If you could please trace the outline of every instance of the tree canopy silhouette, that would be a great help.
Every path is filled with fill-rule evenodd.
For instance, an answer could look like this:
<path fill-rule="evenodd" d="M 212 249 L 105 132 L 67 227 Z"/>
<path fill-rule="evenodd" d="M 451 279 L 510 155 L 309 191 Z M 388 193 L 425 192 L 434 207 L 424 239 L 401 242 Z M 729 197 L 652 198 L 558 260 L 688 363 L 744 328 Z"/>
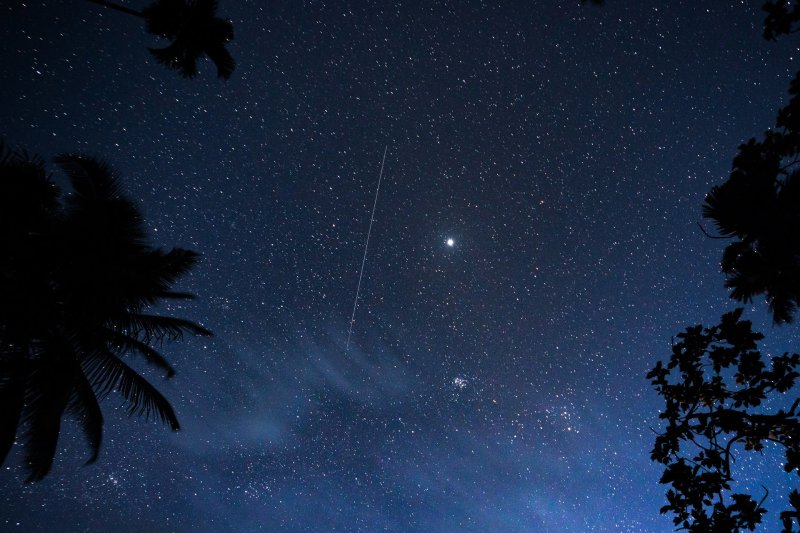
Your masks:
<path fill-rule="evenodd" d="M 700 325 L 688 328 L 677 336 L 680 341 L 673 345 L 671 357 L 665 366 L 660 360 L 647 376 L 658 393 L 665 399 L 666 405 L 659 418 L 667 423 L 665 430 L 657 436 L 650 458 L 667 466 L 660 482 L 671 486 L 667 493 L 668 504 L 661 509 L 662 513 L 673 512 L 674 524 L 693 533 L 736 532 L 756 529 L 766 511 L 762 505 L 767 496 L 757 503 L 749 494 L 731 493 L 733 456 L 740 451 L 761 452 L 768 443 L 783 449 L 785 456 L 784 471 L 800 475 L 800 421 L 798 417 L 799 398 L 794 397 L 790 406 L 782 405 L 799 376 L 800 354 L 786 354 L 771 358 L 769 368 L 756 346 L 764 335 L 752 331 L 750 321 L 741 320 L 742 308 L 723 315 L 720 325 L 706 328 Z M 796 489 L 789 494 L 790 509 L 780 513 L 785 533 L 794 531 L 794 524 L 800 524 L 800 493 Z"/>
<path fill-rule="evenodd" d="M 88 0 L 91 2 L 144 19 L 149 33 L 172 41 L 171 45 L 161 48 L 149 48 L 151 53 L 159 63 L 176 70 L 184 77 L 191 78 L 197 75 L 197 62 L 203 55 L 208 56 L 217 67 L 218 78 L 229 79 L 235 68 L 235 61 L 224 46 L 235 38 L 231 21 L 216 17 L 217 5 L 216 0 L 157 0 L 140 11 L 105 0 Z"/>
<path fill-rule="evenodd" d="M 731 298 L 743 302 L 750 302 L 756 296 L 764 294 L 775 323 L 791 322 L 800 302 L 800 174 L 797 166 L 800 161 L 800 71 L 790 85 L 790 103 L 778 112 L 775 129 L 766 131 L 762 142 L 753 138 L 740 146 L 729 179 L 722 185 L 713 187 L 707 195 L 702 215 L 713 220 L 722 238 L 736 238 L 724 251 L 721 266 Z M 762 7 L 766 14 L 763 31 L 764 38 L 770 40 L 800 31 L 800 6 L 789 0 L 767 0 Z"/>
<path fill-rule="evenodd" d="M 721 237 L 736 239 L 724 249 L 721 265 L 732 298 L 742 302 L 748 302 L 763 293 L 776 323 L 791 322 L 800 302 L 800 170 L 797 165 L 800 160 L 800 71 L 788 88 L 791 96 L 789 104 L 778 112 L 775 129 L 767 130 L 760 142 L 753 138 L 740 146 L 728 180 L 708 193 L 703 208 L 703 216 L 713 220 Z M 797 32 L 800 10 L 788 1 L 767 1 L 762 8 L 766 11 L 763 34 L 766 39 Z"/>
<path fill-rule="evenodd" d="M 795 33 L 799 30 L 797 26 L 800 21 L 800 9 L 787 0 L 778 0 L 776 1 L 767 1 L 763 6 L 763 10 L 767 12 L 764 24 L 764 30 L 763 34 L 765 39 L 774 40 L 781 35 Z"/>
<path fill-rule="evenodd" d="M 660 482 L 671 486 L 662 513 L 673 512 L 676 527 L 695 533 L 728 533 L 754 530 L 762 521 L 767 494 L 757 503 L 750 494 L 732 493 L 734 453 L 739 450 L 761 452 L 768 443 L 783 449 L 786 458 L 784 471 L 800 474 L 800 399 L 795 394 L 790 407 L 771 411 L 794 388 L 799 375 L 800 354 L 772 357 L 769 369 L 756 346 L 764 335 L 752 331 L 750 322 L 741 320 L 742 308 L 723 315 L 721 323 L 708 329 L 699 324 L 680 333 L 667 366 L 660 361 L 646 376 L 667 404 L 658 417 L 668 423 L 665 430 L 657 436 L 650 458 L 667 466 Z M 722 238 L 736 238 L 724 251 L 721 266 L 733 299 L 746 302 L 764 293 L 775 323 L 791 322 L 800 302 L 800 168 L 800 71 L 790 85 L 791 102 L 778 113 L 775 130 L 767 130 L 762 141 L 752 139 L 740 146 L 728 181 L 711 189 L 703 206 L 703 216 L 713 220 Z M 775 40 L 778 36 L 800 32 L 800 6 L 787 0 L 765 1 L 764 39 Z M 800 492 L 793 490 L 788 496 L 789 509 L 780 514 L 784 533 L 792 533 L 800 523 Z"/>
<path fill-rule="evenodd" d="M 98 402 L 114 390 L 125 398 L 129 414 L 158 419 L 178 431 L 179 423 L 172 407 L 163 395 L 124 361 L 138 355 L 170 378 L 175 371 L 154 346 L 166 339 L 179 339 L 183 334 L 210 335 L 208 330 L 189 320 L 147 313 L 150 307 L 166 300 L 193 298 L 189 293 L 172 291 L 172 285 L 195 265 L 199 254 L 185 249 L 159 250 L 148 245 L 141 213 L 122 192 L 119 180 L 110 167 L 96 158 L 75 154 L 60 155 L 55 161 L 68 178 L 74 191 L 64 197 L 45 171 L 43 160 L 0 148 L 0 244 L 5 252 L 0 255 L 0 450 L 0 463 L 4 462 L 16 439 L 24 448 L 30 481 L 40 480 L 50 471 L 64 414 L 76 417 L 91 449 L 90 463 L 96 460 L 101 445 L 103 418 Z"/>
<path fill-rule="evenodd" d="M 791 322 L 800 300 L 800 170 L 798 166 L 800 151 L 800 72 L 790 85 L 791 100 L 778 114 L 775 130 L 768 130 L 761 141 L 752 139 L 740 146 L 729 179 L 721 185 L 713 187 L 707 196 L 703 208 L 703 216 L 713 220 L 721 236 L 737 239 L 724 250 L 720 267 L 726 276 L 726 286 L 731 288 L 731 298 L 747 303 L 757 296 L 764 293 L 775 323 Z"/>

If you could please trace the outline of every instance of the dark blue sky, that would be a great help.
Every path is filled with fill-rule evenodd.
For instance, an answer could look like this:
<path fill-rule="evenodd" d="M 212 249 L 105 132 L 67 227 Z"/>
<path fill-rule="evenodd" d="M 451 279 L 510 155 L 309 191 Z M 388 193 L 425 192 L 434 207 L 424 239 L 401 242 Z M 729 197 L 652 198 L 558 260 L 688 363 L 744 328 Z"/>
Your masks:
<path fill-rule="evenodd" d="M 109 159 L 145 212 L 155 244 L 196 248 L 204 261 L 180 286 L 199 295 L 197 302 L 171 310 L 212 328 L 217 336 L 163 347 L 179 374 L 167 383 L 151 375 L 175 406 L 184 429 L 178 434 L 140 420 L 128 420 L 115 397 L 106 400 L 107 432 L 99 463 L 81 469 L 88 454 L 73 425 L 66 427 L 53 473 L 43 483 L 24 487 L 16 456 L 0 475 L 0 530 L 275 531 L 668 531 L 673 526 L 657 512 L 664 503 L 659 467 L 648 460 L 660 402 L 643 375 L 670 351 L 670 338 L 691 323 L 713 323 L 730 308 L 717 264 L 723 245 L 704 237 L 696 225 L 705 191 L 726 179 L 737 144 L 771 126 L 797 67 L 798 40 L 762 40 L 760 2 L 675 1 L 611 2 L 599 9 L 573 1 L 509 2 L 223 1 L 219 13 L 235 22 L 237 70 L 229 82 L 218 81 L 207 61 L 196 80 L 186 80 L 152 62 L 146 47 L 156 45 L 139 20 L 80 1 L 37 1 L 1 6 L 0 125 L 6 142 L 47 157 L 77 149 Z M 344 348 L 384 146 L 388 151 L 349 353 Z M 779 509 L 787 481 L 769 459 L 743 462 L 741 478 L 754 486 L 769 484 Z M 797 326 L 774 329 L 760 303 L 747 312 L 778 352 L 798 346 Z"/>

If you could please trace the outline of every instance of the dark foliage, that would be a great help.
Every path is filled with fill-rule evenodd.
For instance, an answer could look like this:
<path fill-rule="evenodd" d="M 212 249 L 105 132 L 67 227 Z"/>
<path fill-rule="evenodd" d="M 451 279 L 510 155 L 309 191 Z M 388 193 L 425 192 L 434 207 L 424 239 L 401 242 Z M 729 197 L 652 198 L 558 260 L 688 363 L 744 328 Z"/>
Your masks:
<path fill-rule="evenodd" d="M 709 328 L 700 325 L 688 328 L 680 334 L 666 366 L 659 362 L 647 375 L 655 389 L 665 399 L 666 405 L 659 417 L 667 423 L 665 431 L 657 436 L 650 458 L 666 466 L 660 482 L 671 486 L 666 495 L 668 503 L 660 511 L 673 513 L 675 525 L 694 533 L 753 531 L 767 511 L 748 494 L 732 493 L 734 454 L 740 452 L 761 452 L 768 443 L 783 449 L 786 457 L 784 468 L 787 473 L 800 473 L 800 421 L 797 416 L 800 399 L 788 395 L 799 376 L 800 354 L 776 356 L 765 362 L 756 344 L 764 335 L 752 331 L 750 321 L 741 320 L 742 309 L 738 309 L 723 316 L 720 324 Z M 788 496 L 793 509 L 781 513 L 785 533 L 792 532 L 800 516 L 800 494 L 795 490 Z M 790 402 L 790 406 L 775 410 L 780 404 Z"/>
<path fill-rule="evenodd" d="M 69 154 L 55 160 L 71 181 L 73 192 L 64 198 L 48 176 L 41 160 L 0 149 L 0 244 L 4 251 L 0 256 L 0 460 L 4 461 L 16 439 L 24 448 L 31 481 L 42 479 L 51 469 L 62 420 L 66 413 L 77 419 L 91 447 L 90 463 L 97 458 L 102 436 L 103 418 L 98 402 L 114 390 L 125 398 L 130 413 L 156 418 L 178 430 L 179 424 L 170 403 L 149 383 L 124 362 L 124 358 L 137 356 L 161 370 L 169 378 L 175 371 L 152 345 L 165 339 L 176 339 L 184 333 L 211 335 L 207 329 L 186 320 L 147 314 L 148 307 L 165 300 L 191 298 L 189 294 L 171 291 L 171 286 L 197 262 L 197 253 L 179 248 L 166 252 L 148 246 L 142 218 L 134 203 L 122 194 L 119 181 L 110 167 L 91 157 Z"/>
<path fill-rule="evenodd" d="M 713 187 L 707 196 L 703 208 L 703 216 L 713 220 L 721 236 L 736 239 L 724 250 L 721 267 L 726 276 L 726 286 L 731 288 L 731 297 L 739 301 L 748 302 L 757 295 L 764 294 L 776 323 L 791 322 L 800 300 L 800 172 L 797 166 L 800 149 L 800 74 L 790 85 L 791 101 L 778 114 L 775 130 L 767 131 L 761 141 L 751 140 L 739 147 L 729 179 L 722 185 Z"/>
<path fill-rule="evenodd" d="M 215 0 L 158 0 L 143 10 L 149 33 L 172 40 L 172 44 L 163 48 L 150 48 L 151 52 L 160 63 L 177 70 L 185 77 L 194 77 L 197 73 L 197 60 L 204 55 L 208 56 L 216 65 L 219 77 L 226 79 L 230 77 L 235 67 L 235 62 L 225 47 L 227 43 L 233 40 L 233 26 L 230 21 L 216 17 L 217 4 Z"/>
<path fill-rule="evenodd" d="M 721 266 L 731 298 L 746 303 L 763 294 L 776 323 L 791 322 L 800 302 L 800 174 L 797 165 L 800 154 L 800 72 L 790 84 L 790 102 L 778 113 L 775 129 L 765 132 L 762 140 L 751 139 L 740 147 L 728 180 L 710 191 L 703 207 L 703 217 L 713 219 L 721 238 L 736 239 L 724 249 Z M 791 2 L 780 0 L 765 2 L 764 38 L 773 39 L 780 35 L 795 33 L 800 19 L 800 9 Z"/>
<path fill-rule="evenodd" d="M 157 0 L 139 12 L 105 0 L 89 0 L 93 2 L 129 14 L 144 18 L 148 33 L 170 40 L 171 44 L 162 48 L 149 48 L 151 53 L 159 63 L 178 71 L 183 77 L 192 78 L 198 73 L 197 62 L 204 55 L 210 58 L 217 68 L 218 77 L 229 79 L 235 68 L 235 62 L 225 46 L 235 37 L 232 22 L 216 16 L 217 6 L 216 0 Z"/>
<path fill-rule="evenodd" d="M 794 3 L 787 0 L 779 0 L 775 1 L 768 1 L 763 5 L 763 9 L 767 14 L 764 23 L 764 30 L 763 34 L 765 39 L 774 40 L 781 35 L 794 33 L 798 31 L 797 25 L 800 20 L 800 10 Z"/>

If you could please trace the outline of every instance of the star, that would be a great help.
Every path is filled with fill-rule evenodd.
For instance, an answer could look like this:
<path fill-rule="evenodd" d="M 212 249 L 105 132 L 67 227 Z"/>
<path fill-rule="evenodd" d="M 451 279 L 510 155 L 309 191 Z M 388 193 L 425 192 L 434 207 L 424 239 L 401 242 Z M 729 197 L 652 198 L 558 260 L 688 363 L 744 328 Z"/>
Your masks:
<path fill-rule="evenodd" d="M 454 247 L 455 242 L 453 238 L 448 238 L 446 241 L 447 246 L 450 247 Z"/>

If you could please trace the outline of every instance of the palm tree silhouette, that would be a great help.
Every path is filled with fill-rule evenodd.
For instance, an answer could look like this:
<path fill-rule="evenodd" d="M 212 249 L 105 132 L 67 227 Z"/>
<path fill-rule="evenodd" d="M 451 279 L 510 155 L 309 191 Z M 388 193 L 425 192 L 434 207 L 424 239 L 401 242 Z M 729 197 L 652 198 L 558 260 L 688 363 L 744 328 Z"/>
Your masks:
<path fill-rule="evenodd" d="M 95 462 L 101 445 L 103 418 L 98 402 L 114 390 L 125 398 L 129 414 L 158 419 L 177 431 L 180 427 L 173 409 L 165 397 L 125 362 L 128 357 L 139 356 L 171 378 L 175 371 L 153 345 L 165 340 L 178 339 L 184 334 L 212 335 L 208 330 L 189 320 L 147 313 L 150 307 L 166 300 L 192 298 L 191 294 L 171 290 L 173 283 L 196 264 L 198 253 L 178 248 L 165 252 L 148 246 L 142 218 L 134 203 L 121 192 L 118 178 L 107 164 L 87 156 L 74 154 L 62 155 L 55 160 L 68 177 L 74 191 L 61 203 L 59 191 L 45 171 L 42 160 L 0 148 L 0 245 L 5 250 L 0 259 L 0 406 L 0 463 L 4 462 L 16 438 L 24 448 L 30 481 L 40 480 L 51 470 L 62 419 L 68 413 L 78 420 L 92 450 L 88 463 Z"/>
<path fill-rule="evenodd" d="M 234 36 L 232 23 L 216 16 L 217 4 L 216 0 L 157 0 L 142 10 L 138 11 L 106 0 L 89 0 L 90 2 L 145 19 L 148 33 L 172 40 L 171 44 L 163 48 L 148 48 L 159 63 L 176 70 L 184 77 L 191 78 L 197 74 L 197 60 L 204 55 L 208 56 L 217 67 L 218 77 L 228 79 L 235 68 L 235 61 L 225 47 L 228 42 L 232 41 Z"/>

